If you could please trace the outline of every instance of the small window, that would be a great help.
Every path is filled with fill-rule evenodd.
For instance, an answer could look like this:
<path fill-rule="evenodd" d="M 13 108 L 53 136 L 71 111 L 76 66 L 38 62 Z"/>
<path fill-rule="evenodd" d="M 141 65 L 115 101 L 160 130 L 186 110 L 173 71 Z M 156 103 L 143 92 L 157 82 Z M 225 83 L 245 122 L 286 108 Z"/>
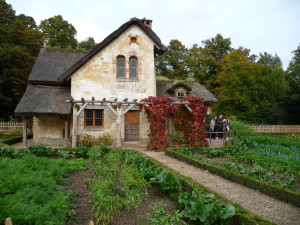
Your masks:
<path fill-rule="evenodd" d="M 131 37 L 130 42 L 131 40 L 131 45 L 133 43 L 137 43 L 137 38 L 135 37 Z"/>
<path fill-rule="evenodd" d="M 178 92 L 177 95 L 178 99 L 184 99 L 185 95 L 185 93 L 183 92 Z"/>
<path fill-rule="evenodd" d="M 123 56 L 118 56 L 117 59 L 117 78 L 125 78 L 125 57 Z"/>
<path fill-rule="evenodd" d="M 130 69 L 130 76 L 128 76 L 132 79 L 138 78 L 137 77 L 137 58 L 135 57 L 131 57 L 129 61 Z"/>
<path fill-rule="evenodd" d="M 103 109 L 86 109 L 85 112 L 85 122 L 84 124 L 85 128 L 99 128 L 103 127 Z"/>

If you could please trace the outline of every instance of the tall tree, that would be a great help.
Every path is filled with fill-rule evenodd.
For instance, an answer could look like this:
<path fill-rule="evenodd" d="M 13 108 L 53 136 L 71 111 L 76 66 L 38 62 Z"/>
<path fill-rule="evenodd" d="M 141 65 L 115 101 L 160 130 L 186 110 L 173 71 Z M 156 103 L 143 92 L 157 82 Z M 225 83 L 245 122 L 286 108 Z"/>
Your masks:
<path fill-rule="evenodd" d="M 79 41 L 78 48 L 78 49 L 89 50 L 93 48 L 93 46 L 94 48 L 96 44 L 93 37 L 89 37 L 84 40 L 80 42 Z"/>
<path fill-rule="evenodd" d="M 271 114 L 273 106 L 279 103 L 285 95 L 287 86 L 282 83 L 282 79 L 278 79 L 278 77 L 273 75 L 270 66 L 259 63 L 253 63 L 248 50 L 239 48 L 241 49 L 234 50 L 222 59 L 220 64 L 221 72 L 219 71 L 216 82 L 220 86 L 216 88 L 217 97 L 219 101 L 218 105 L 216 106 L 216 110 L 220 113 L 228 115 L 235 115 L 240 119 L 248 122 L 259 123 L 271 123 L 273 118 Z"/>
<path fill-rule="evenodd" d="M 15 108 L 26 88 L 27 84 L 27 80 L 35 59 L 42 44 L 42 33 L 34 29 L 30 26 L 35 24 L 34 19 L 24 20 L 30 18 L 24 15 L 16 16 L 14 11 L 11 5 L 6 3 L 4 0 L 0 0 L 0 55 L 0 118 L 7 120 L 12 115 Z"/>
<path fill-rule="evenodd" d="M 291 88 L 289 94 L 289 96 L 286 103 L 287 112 L 287 116 L 289 119 L 288 123 L 296 124 L 300 124 L 300 45 L 299 45 L 296 50 L 292 51 L 293 55 L 293 57 L 288 66 L 287 71 L 288 74 L 287 79 L 289 83 Z"/>
<path fill-rule="evenodd" d="M 188 49 L 179 41 L 177 40 L 171 40 L 169 44 L 167 52 L 166 52 L 162 55 L 157 57 L 156 62 L 157 74 L 172 79 L 180 80 L 184 80 L 187 79 L 189 74 L 187 66 Z"/>
<path fill-rule="evenodd" d="M 203 59 L 203 63 L 205 66 L 206 71 L 207 75 L 205 80 L 203 81 L 205 86 L 214 93 L 214 89 L 219 86 L 218 85 L 215 81 L 218 73 L 220 70 L 220 63 L 221 59 L 232 51 L 230 38 L 225 38 L 220 34 L 218 34 L 213 38 L 202 41 L 202 43 L 204 46 L 202 49 Z M 195 76 L 196 80 L 197 78 L 197 74 Z"/>
<path fill-rule="evenodd" d="M 75 37 L 77 33 L 77 32 L 74 26 L 67 21 L 63 19 L 62 15 L 58 15 L 42 21 L 40 22 L 39 28 L 44 34 L 45 36 L 44 43 L 46 46 L 53 47 L 59 47 L 63 49 L 68 48 L 76 49 L 77 47 L 77 41 Z"/>

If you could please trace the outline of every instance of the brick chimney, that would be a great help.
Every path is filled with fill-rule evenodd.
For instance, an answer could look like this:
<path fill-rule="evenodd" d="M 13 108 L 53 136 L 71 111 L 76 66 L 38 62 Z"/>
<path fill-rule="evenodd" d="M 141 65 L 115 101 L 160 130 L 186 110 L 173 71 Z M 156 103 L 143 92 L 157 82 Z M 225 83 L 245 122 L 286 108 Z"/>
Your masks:
<path fill-rule="evenodd" d="M 147 19 L 144 17 L 145 18 L 141 19 L 142 22 L 151 29 L 152 29 L 152 20 Z"/>

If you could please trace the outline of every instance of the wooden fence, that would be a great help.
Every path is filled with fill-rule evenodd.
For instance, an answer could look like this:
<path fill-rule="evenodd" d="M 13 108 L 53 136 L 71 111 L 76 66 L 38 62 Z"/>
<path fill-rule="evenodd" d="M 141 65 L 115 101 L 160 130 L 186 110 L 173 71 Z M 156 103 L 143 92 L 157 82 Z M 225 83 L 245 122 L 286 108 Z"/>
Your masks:
<path fill-rule="evenodd" d="M 0 133 L 5 133 L 11 131 L 13 129 L 23 129 L 23 122 L 0 122 Z"/>
<path fill-rule="evenodd" d="M 251 126 L 256 132 L 261 133 L 300 133 L 300 125 L 253 125 Z"/>

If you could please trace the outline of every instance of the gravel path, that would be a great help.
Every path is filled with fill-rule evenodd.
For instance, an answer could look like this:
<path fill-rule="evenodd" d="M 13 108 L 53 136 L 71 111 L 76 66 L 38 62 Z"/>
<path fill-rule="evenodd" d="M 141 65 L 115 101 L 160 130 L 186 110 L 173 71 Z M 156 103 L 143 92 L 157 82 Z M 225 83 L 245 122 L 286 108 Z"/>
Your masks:
<path fill-rule="evenodd" d="M 300 208 L 297 207 L 268 196 L 259 192 L 217 176 L 206 171 L 187 164 L 171 157 L 164 154 L 164 152 L 160 152 L 140 151 L 143 153 L 159 161 L 167 166 L 183 175 L 190 177 L 195 181 L 204 186 L 209 188 L 222 195 L 226 198 L 241 205 L 242 207 L 275 223 L 281 225 L 295 225 L 300 224 Z"/>

